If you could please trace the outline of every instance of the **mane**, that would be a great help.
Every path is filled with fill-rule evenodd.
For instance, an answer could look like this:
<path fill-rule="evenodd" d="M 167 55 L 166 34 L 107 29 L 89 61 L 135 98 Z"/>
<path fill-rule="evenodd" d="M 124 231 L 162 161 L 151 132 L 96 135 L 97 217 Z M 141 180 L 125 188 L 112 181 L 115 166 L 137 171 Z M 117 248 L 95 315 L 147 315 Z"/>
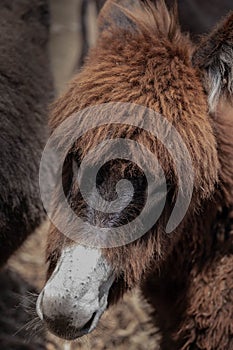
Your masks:
<path fill-rule="evenodd" d="M 138 2 L 138 5 L 134 5 L 133 11 L 123 5 L 116 3 L 115 0 L 112 0 L 112 2 L 119 10 L 123 12 L 128 19 L 133 23 L 138 30 L 145 34 L 154 35 L 168 39 L 170 42 L 177 43 L 183 40 L 184 36 L 181 31 L 178 19 L 178 9 L 176 1 L 172 7 L 169 11 L 164 0 L 142 0 Z"/>
<path fill-rule="evenodd" d="M 182 33 L 181 30 L 178 18 L 178 8 L 176 2 L 169 10 L 164 0 L 110 0 L 106 2 L 99 16 L 98 23 L 100 34 L 100 41 L 104 38 L 110 38 L 113 40 L 117 40 L 122 35 L 126 41 L 126 37 L 134 39 L 138 34 L 144 42 L 154 42 L 154 46 L 170 47 L 169 51 L 173 52 L 184 61 L 188 62 L 194 51 L 194 46 L 190 38 L 188 33 Z"/>

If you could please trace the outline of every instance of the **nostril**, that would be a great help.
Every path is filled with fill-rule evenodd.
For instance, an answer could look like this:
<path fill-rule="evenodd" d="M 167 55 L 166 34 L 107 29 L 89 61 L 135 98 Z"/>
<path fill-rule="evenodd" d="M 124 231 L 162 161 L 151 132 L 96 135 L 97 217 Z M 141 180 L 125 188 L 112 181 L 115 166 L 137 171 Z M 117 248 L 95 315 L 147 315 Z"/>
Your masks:
<path fill-rule="evenodd" d="M 58 335 L 61 335 L 71 330 L 71 328 L 74 328 L 71 325 L 71 321 L 69 317 L 62 315 L 59 316 L 55 318 L 51 318 L 45 315 L 44 314 L 44 319 L 49 329 L 54 333 Z"/>
<path fill-rule="evenodd" d="M 86 332 L 89 331 L 89 330 L 91 327 L 97 313 L 98 312 L 94 312 L 90 320 L 83 326 L 82 331 L 82 332 Z"/>

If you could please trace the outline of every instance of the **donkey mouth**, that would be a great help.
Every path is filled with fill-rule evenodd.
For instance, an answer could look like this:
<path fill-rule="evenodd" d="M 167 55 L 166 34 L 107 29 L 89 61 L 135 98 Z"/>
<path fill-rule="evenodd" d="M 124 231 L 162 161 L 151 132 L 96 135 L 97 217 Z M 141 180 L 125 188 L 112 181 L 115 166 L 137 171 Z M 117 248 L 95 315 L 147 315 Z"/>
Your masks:
<path fill-rule="evenodd" d="M 71 341 L 81 337 L 90 333 L 95 329 L 98 324 L 101 317 L 107 307 L 107 298 L 102 298 L 105 300 L 101 300 L 102 304 L 99 309 L 99 310 L 94 312 L 89 320 L 80 328 L 76 327 L 72 324 L 72 320 L 66 316 L 62 315 L 53 319 L 50 318 L 44 315 L 43 320 L 46 324 L 48 330 L 56 336 L 65 340 Z"/>
<path fill-rule="evenodd" d="M 93 328 L 93 325 L 98 323 L 98 319 L 96 320 L 95 321 L 97 313 L 98 312 L 94 312 L 90 320 L 80 329 L 77 328 L 73 326 L 67 322 L 66 317 L 62 316 L 55 320 L 45 317 L 44 319 L 46 323 L 48 330 L 56 336 L 62 339 L 69 341 L 71 341 L 81 337 L 89 333 L 90 333 Z"/>
<path fill-rule="evenodd" d="M 102 315 L 108 307 L 108 300 L 109 290 L 112 285 L 114 280 L 114 276 L 111 276 L 99 289 L 99 296 L 98 301 L 96 304 L 96 310 L 92 314 L 89 310 L 93 309 L 92 303 L 86 305 L 86 309 L 89 311 L 84 313 L 82 309 L 78 309 L 77 305 L 74 300 L 72 308 L 60 310 L 54 313 L 52 312 L 48 313 L 49 309 L 49 304 L 45 304 L 43 308 L 43 304 L 44 290 L 40 295 L 37 301 L 37 312 L 39 317 L 43 322 L 48 330 L 56 336 L 60 338 L 68 341 L 72 341 L 90 333 L 96 328 L 99 322 Z M 61 305 L 61 301 L 58 299 L 51 301 L 54 304 Z M 88 313 L 90 313 L 90 318 L 88 318 Z"/>

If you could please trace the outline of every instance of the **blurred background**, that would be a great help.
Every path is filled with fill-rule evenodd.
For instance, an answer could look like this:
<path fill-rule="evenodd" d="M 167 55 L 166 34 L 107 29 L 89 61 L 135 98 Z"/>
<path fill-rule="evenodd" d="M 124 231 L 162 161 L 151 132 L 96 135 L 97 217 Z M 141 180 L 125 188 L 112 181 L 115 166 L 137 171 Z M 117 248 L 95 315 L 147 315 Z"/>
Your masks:
<path fill-rule="evenodd" d="M 96 39 L 97 33 L 96 19 L 97 15 L 96 2 L 91 0 L 84 2 L 88 5 L 85 6 L 86 17 L 83 16 L 83 9 L 81 8 L 83 1 L 79 0 L 70 0 L 66 1 L 62 0 L 50 0 L 51 12 L 51 34 L 50 49 L 52 69 L 54 76 L 57 93 L 61 93 L 64 89 L 67 82 L 78 68 L 78 64 L 83 46 L 82 29 L 83 29 L 81 21 L 85 21 L 86 26 L 88 30 L 87 35 L 87 40 L 90 45 L 94 45 Z"/>

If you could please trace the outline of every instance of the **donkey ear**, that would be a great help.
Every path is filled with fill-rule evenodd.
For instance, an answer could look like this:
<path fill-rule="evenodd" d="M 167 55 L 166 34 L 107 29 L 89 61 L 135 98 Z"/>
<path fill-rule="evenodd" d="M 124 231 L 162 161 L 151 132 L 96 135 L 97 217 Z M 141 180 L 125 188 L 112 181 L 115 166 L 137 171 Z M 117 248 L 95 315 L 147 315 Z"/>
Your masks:
<path fill-rule="evenodd" d="M 129 18 L 123 10 L 124 9 L 131 11 L 136 8 L 140 6 L 140 0 L 107 0 L 105 4 L 100 12 L 98 19 L 98 27 L 100 35 L 104 32 L 107 31 L 113 27 L 121 28 L 126 30 L 135 31 L 136 27 L 134 22 Z"/>
<path fill-rule="evenodd" d="M 231 12 L 224 21 L 217 26 L 209 35 L 202 40 L 193 57 L 193 64 L 205 72 L 205 81 L 209 97 L 209 103 L 210 111 L 214 111 L 218 104 L 219 98 L 224 97 L 232 101 L 233 97 L 233 12 Z"/>

